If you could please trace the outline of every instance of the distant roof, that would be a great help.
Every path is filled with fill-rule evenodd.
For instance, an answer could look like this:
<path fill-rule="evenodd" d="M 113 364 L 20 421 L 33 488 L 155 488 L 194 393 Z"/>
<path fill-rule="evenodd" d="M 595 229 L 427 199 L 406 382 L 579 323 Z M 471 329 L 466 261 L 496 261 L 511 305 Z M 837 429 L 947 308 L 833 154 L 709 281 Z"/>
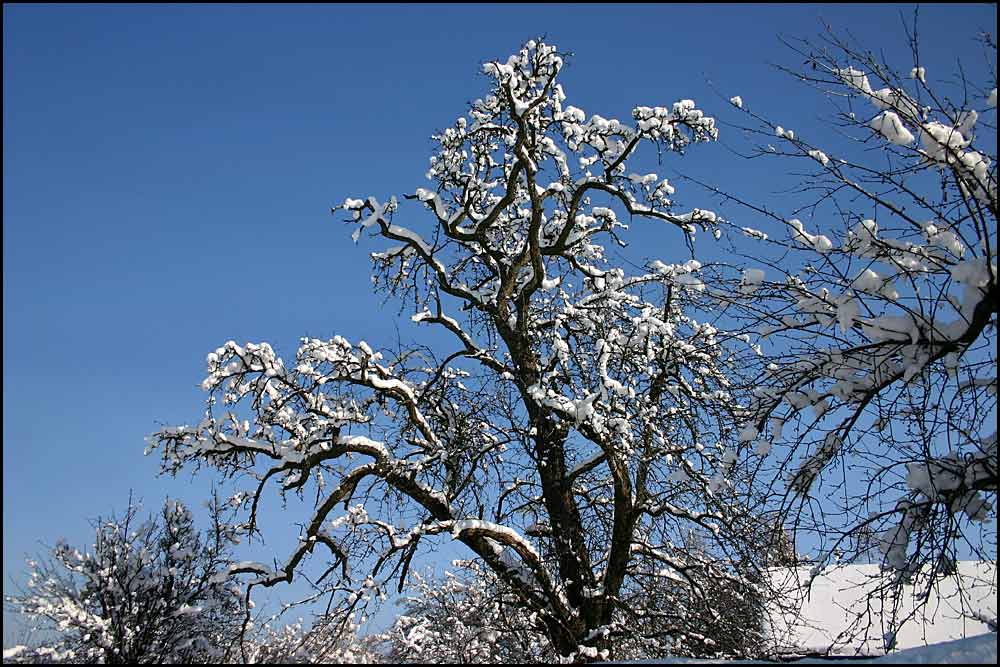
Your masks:
<path fill-rule="evenodd" d="M 781 604 L 771 607 L 769 632 L 775 653 L 782 654 L 884 655 L 887 648 L 904 649 L 982 634 L 991 630 L 981 619 L 991 619 L 994 623 L 997 616 L 997 590 L 996 563 L 987 561 L 961 561 L 956 564 L 956 573 L 936 583 L 929 592 L 926 605 L 918 610 L 918 601 L 927 590 L 927 586 L 905 585 L 898 599 L 892 596 L 887 587 L 894 573 L 883 572 L 878 565 L 831 565 L 810 581 L 811 567 L 775 568 L 770 571 L 773 585 L 782 591 Z"/>

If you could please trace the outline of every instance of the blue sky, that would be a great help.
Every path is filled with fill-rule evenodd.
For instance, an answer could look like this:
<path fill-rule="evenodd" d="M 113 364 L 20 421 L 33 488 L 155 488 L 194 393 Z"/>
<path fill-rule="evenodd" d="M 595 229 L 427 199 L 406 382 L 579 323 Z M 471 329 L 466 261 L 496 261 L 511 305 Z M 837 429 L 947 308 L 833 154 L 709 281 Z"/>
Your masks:
<path fill-rule="evenodd" d="M 378 344 L 395 340 L 397 322 L 404 338 L 420 336 L 396 307 L 369 293 L 367 245 L 354 246 L 349 229 L 328 213 L 347 196 L 403 194 L 423 185 L 432 131 L 451 123 L 486 88 L 477 66 L 486 59 L 504 58 L 539 33 L 574 56 L 562 79 L 571 104 L 604 116 L 626 118 L 632 106 L 693 98 L 709 113 L 726 119 L 728 96 L 738 93 L 764 113 L 811 121 L 822 112 L 819 99 L 768 64 L 800 64 L 776 37 L 817 34 L 821 17 L 908 67 L 908 55 L 899 17 L 910 5 L 281 5 L 69 6 L 4 4 L 3 83 L 3 566 L 5 595 L 23 578 L 23 557 L 62 536 L 80 545 L 91 537 L 86 518 L 123 508 L 131 488 L 153 509 L 167 494 L 196 503 L 204 495 L 209 479 L 158 479 L 156 458 L 143 458 L 144 437 L 159 426 L 198 419 L 205 354 L 228 339 L 270 342 L 281 354 L 292 355 L 300 336 L 345 336 Z M 920 8 L 925 60 L 952 69 L 958 55 L 982 59 L 971 40 L 978 31 L 995 27 L 994 6 L 941 4 Z M 728 154 L 724 140 L 668 164 L 765 197 L 774 184 Z M 678 246 L 665 238 L 648 249 L 667 260 Z M 706 199 L 701 192 L 678 190 L 678 200 L 691 207 Z"/>

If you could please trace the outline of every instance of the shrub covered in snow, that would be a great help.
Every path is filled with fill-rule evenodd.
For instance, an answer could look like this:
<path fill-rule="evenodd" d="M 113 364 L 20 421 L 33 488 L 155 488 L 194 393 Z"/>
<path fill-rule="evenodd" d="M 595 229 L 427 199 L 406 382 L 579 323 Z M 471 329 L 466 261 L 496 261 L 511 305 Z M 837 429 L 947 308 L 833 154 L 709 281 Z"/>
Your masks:
<path fill-rule="evenodd" d="M 34 646 L 5 649 L 4 662 L 87 662 L 149 664 L 230 661 L 244 616 L 243 593 L 228 570 L 232 532 L 221 520 L 221 507 L 212 505 L 213 526 L 203 534 L 197 532 L 191 512 L 181 503 L 167 500 L 158 519 L 141 520 L 139 506 L 131 503 L 122 517 L 95 520 L 95 542 L 83 551 L 60 541 L 45 560 L 29 561 L 30 575 L 25 594 L 7 597 L 7 603 L 36 623 L 35 636 L 46 638 Z"/>
<path fill-rule="evenodd" d="M 317 617 L 310 626 L 305 627 L 301 619 L 294 623 L 278 625 L 275 618 L 263 623 L 243 640 L 240 657 L 250 664 L 369 664 L 377 662 L 379 657 L 371 648 L 372 641 L 358 636 L 358 628 L 342 615 L 331 614 Z"/>

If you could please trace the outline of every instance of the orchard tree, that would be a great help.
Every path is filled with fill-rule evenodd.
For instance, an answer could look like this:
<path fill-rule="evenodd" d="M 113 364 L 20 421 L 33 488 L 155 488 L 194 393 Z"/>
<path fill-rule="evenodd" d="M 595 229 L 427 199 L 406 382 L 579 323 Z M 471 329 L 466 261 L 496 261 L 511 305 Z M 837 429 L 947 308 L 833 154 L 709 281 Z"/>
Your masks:
<path fill-rule="evenodd" d="M 199 425 L 164 428 L 151 437 L 166 473 L 209 466 L 225 478 L 250 481 L 235 499 L 245 510 L 244 531 L 258 533 L 258 509 L 274 488 L 314 502 L 297 545 L 278 567 L 247 563 L 232 571 L 250 576 L 250 587 L 292 581 L 308 556 L 327 556 L 315 584 L 354 610 L 402 585 L 415 552 L 449 537 L 461 543 L 511 589 L 558 655 L 585 660 L 607 655 L 615 639 L 630 634 L 627 599 L 662 577 L 678 578 L 698 594 L 703 591 L 705 562 L 670 547 L 692 527 L 707 534 L 714 561 L 736 565 L 712 568 L 712 577 L 743 584 L 743 570 L 754 570 L 753 514 L 738 479 L 740 406 L 729 385 L 739 365 L 731 335 L 711 324 L 708 269 L 689 254 L 655 261 L 633 274 L 608 260 L 606 246 L 622 244 L 628 224 L 659 224 L 690 249 L 697 230 L 716 236 L 719 219 L 708 209 L 677 210 L 669 180 L 629 169 L 641 150 L 654 149 L 664 159 L 717 137 L 715 122 L 686 98 L 669 106 L 636 106 L 629 122 L 590 115 L 570 104 L 558 78 L 565 58 L 550 44 L 530 40 L 514 56 L 482 66 L 491 89 L 450 126 L 437 134 L 426 186 L 398 198 L 348 198 L 332 210 L 346 215 L 356 241 L 366 235 L 389 243 L 372 254 L 375 289 L 414 307 L 413 323 L 438 330 L 454 343 L 449 351 L 416 346 L 389 352 L 341 337 L 303 340 L 294 359 L 286 364 L 267 343 L 227 343 L 208 355 L 207 408 Z"/>
<path fill-rule="evenodd" d="M 233 534 L 222 521 L 219 503 L 212 504 L 212 527 L 202 535 L 196 529 L 191 512 L 179 502 L 167 500 L 158 519 L 140 520 L 140 507 L 131 501 L 123 517 L 95 521 L 95 542 L 85 553 L 60 540 L 47 559 L 29 562 L 30 573 L 25 594 L 6 598 L 8 605 L 36 622 L 34 636 L 45 638 L 32 647 L 18 646 L 4 652 L 5 662 L 99 662 L 111 664 L 144 664 L 214 662 L 233 657 L 232 651 L 244 618 L 243 593 L 228 571 Z"/>
<path fill-rule="evenodd" d="M 982 49 L 953 77 L 933 70 L 921 58 L 915 20 L 909 38 L 913 60 L 900 70 L 829 30 L 818 41 L 789 44 L 804 61 L 802 70 L 785 70 L 822 93 L 834 113 L 829 126 L 801 126 L 789 119 L 769 119 L 754 110 L 753 100 L 734 97 L 731 101 L 749 121 L 741 130 L 760 141 L 749 155 L 755 163 L 777 160 L 786 165 L 771 172 L 805 171 L 805 182 L 777 208 L 721 186 L 710 189 L 744 206 L 734 230 L 754 239 L 739 243 L 749 261 L 729 295 L 731 313 L 762 347 L 748 410 L 752 420 L 738 437 L 757 452 L 750 469 L 780 507 L 783 521 L 800 543 L 817 550 L 817 569 L 836 559 L 846 562 L 875 556 L 886 570 L 876 593 L 898 596 L 907 582 L 929 590 L 940 577 L 952 575 L 956 558 L 996 561 L 997 426 L 997 293 L 996 43 L 988 34 L 979 39 Z M 755 215 L 768 225 L 740 227 Z"/>

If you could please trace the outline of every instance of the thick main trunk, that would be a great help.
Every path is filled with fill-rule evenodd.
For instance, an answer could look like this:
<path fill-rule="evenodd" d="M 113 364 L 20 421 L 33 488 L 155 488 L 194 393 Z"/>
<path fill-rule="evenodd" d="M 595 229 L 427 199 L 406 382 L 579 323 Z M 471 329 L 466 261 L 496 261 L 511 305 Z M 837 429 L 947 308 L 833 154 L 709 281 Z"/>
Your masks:
<path fill-rule="evenodd" d="M 571 483 L 567 479 L 565 448 L 566 430 L 547 418 L 538 422 L 535 449 L 543 495 L 543 500 L 550 522 L 554 547 L 559 567 L 560 578 L 566 588 L 567 599 L 574 608 L 581 608 L 585 600 L 584 592 L 586 587 L 595 585 L 590 559 L 584 536 L 581 517 L 575 501 Z"/>
<path fill-rule="evenodd" d="M 580 645 L 593 645 L 596 639 L 587 639 L 593 630 L 607 623 L 610 614 L 595 597 L 597 586 L 581 517 L 567 468 L 565 447 L 569 432 L 568 427 L 535 401 L 527 389 L 537 383 L 540 374 L 538 360 L 523 332 L 515 331 L 501 319 L 497 324 L 498 331 L 507 344 L 520 375 L 518 384 L 534 434 L 534 455 L 542 491 L 542 499 L 549 521 L 558 569 L 557 580 L 564 588 L 570 616 L 544 614 L 543 622 L 553 647 L 562 657 L 578 653 Z M 560 604 L 551 604 L 553 609 L 566 608 Z M 586 659 L 577 655 L 578 660 Z"/>

